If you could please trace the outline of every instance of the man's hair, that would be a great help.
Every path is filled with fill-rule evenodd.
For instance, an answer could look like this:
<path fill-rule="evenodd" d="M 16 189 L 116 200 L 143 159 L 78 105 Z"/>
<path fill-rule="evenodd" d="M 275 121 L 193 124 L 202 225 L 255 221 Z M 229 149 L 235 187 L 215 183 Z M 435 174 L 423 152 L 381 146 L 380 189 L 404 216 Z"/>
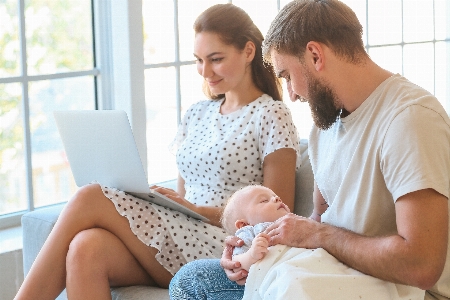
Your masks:
<path fill-rule="evenodd" d="M 313 41 L 325 44 L 328 47 L 338 56 L 352 63 L 357 63 L 361 62 L 363 58 L 367 56 L 362 38 L 363 29 L 358 19 L 353 11 L 345 4 L 337 0 L 297 0 L 289 3 L 283 7 L 271 24 L 262 46 L 263 55 L 265 62 L 271 64 L 270 52 L 274 50 L 281 54 L 291 55 L 302 58 L 305 52 L 308 42 Z"/>

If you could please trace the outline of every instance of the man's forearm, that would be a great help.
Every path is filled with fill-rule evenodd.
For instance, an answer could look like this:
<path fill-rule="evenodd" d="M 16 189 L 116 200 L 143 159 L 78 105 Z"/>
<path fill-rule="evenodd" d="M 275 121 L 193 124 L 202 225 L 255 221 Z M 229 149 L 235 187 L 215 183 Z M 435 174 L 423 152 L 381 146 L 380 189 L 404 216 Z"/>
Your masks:
<path fill-rule="evenodd" d="M 362 236 L 344 229 L 334 227 L 325 224 L 320 231 L 320 237 L 322 247 L 339 260 L 349 266 L 364 273 L 387 281 L 414 286 L 424 289 L 429 289 L 438 280 L 446 260 L 442 261 L 442 255 L 437 255 L 436 252 L 429 247 L 425 249 L 418 247 L 399 235 L 395 235 L 383 237 L 368 237 Z"/>

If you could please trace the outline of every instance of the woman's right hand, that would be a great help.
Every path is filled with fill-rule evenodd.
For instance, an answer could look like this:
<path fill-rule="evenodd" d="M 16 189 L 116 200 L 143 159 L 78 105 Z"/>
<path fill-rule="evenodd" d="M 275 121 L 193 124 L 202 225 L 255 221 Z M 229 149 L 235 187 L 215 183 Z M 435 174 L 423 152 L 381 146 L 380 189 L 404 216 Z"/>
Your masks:
<path fill-rule="evenodd" d="M 237 237 L 233 236 L 228 236 L 225 240 L 226 245 L 221 258 L 220 263 L 225 272 L 227 276 L 231 281 L 235 281 L 239 285 L 243 285 L 245 284 L 248 273 L 246 270 L 242 269 L 237 272 L 234 272 L 233 269 L 237 269 L 241 267 L 239 262 L 232 261 L 232 255 L 234 247 L 241 246 L 245 243 Z"/>

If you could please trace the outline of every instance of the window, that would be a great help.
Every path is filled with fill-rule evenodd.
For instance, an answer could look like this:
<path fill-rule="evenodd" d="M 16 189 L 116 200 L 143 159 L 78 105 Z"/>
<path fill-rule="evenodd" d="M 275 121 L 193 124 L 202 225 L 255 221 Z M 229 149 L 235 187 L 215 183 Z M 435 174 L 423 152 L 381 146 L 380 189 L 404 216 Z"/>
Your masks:
<path fill-rule="evenodd" d="M 193 54 L 193 38 L 192 25 L 196 17 L 205 9 L 213 4 L 232 2 L 247 11 L 264 35 L 277 12 L 289 0 L 116 0 L 112 1 L 94 0 L 0 0 L 0 227 L 19 225 L 21 213 L 47 205 L 68 200 L 76 189 L 53 119 L 52 111 L 59 109 L 122 109 L 127 111 L 143 162 L 147 167 L 149 183 L 176 178 L 175 156 L 167 150 L 183 114 L 192 103 L 205 98 L 201 91 L 202 78 L 197 74 Z M 450 2 L 446 0 L 342 0 L 355 10 L 364 28 L 364 39 L 368 53 L 379 65 L 393 72 L 399 73 L 435 94 L 449 112 L 450 105 Z M 291 101 L 284 99 L 290 108 L 302 138 L 307 138 L 312 122 L 308 104 Z"/>
<path fill-rule="evenodd" d="M 174 156 L 168 150 L 168 146 L 174 136 L 181 116 L 192 103 L 205 98 L 201 91 L 202 78 L 196 72 L 193 54 L 193 34 L 192 25 L 196 17 L 205 9 L 213 4 L 230 2 L 245 9 L 264 35 L 266 33 L 279 8 L 290 2 L 285 0 L 258 0 L 258 5 L 252 0 L 212 1 L 184 0 L 143 0 L 144 42 L 146 96 L 148 172 L 150 182 L 174 178 L 177 173 Z M 364 28 L 364 39 L 368 53 L 380 66 L 392 72 L 399 73 L 436 95 L 449 112 L 450 110 L 450 65 L 450 2 L 446 0 L 407 0 L 342 0 L 354 10 Z M 313 123 L 308 104 L 289 101 L 285 90 L 285 101 L 292 111 L 293 117 L 302 138 L 308 138 L 309 131 Z"/>
<path fill-rule="evenodd" d="M 68 0 L 62 1 L 40 0 L 2 0 L 0 4 L 0 194 L 0 215 L 11 216 L 2 220 L 13 219 L 15 213 L 28 210 L 66 200 L 76 189 L 73 179 L 62 148 L 52 114 L 52 110 L 81 109 L 96 109 L 96 77 L 98 73 L 94 65 L 92 14 L 91 0 Z"/>

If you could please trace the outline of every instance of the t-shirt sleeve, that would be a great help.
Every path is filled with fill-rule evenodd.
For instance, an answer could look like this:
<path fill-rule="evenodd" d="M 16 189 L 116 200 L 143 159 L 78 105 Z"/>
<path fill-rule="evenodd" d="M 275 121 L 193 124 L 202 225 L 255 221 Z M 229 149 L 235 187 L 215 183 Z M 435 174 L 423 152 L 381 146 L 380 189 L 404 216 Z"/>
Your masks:
<path fill-rule="evenodd" d="M 288 107 L 281 101 L 272 101 L 262 108 L 260 118 L 259 137 L 259 147 L 260 155 L 263 159 L 268 155 L 279 149 L 286 148 L 291 148 L 295 150 L 297 155 L 297 164 L 296 168 L 300 167 L 301 162 L 300 157 L 299 136 L 296 128 L 293 122 L 291 113 Z"/>
<path fill-rule="evenodd" d="M 384 175 L 387 187 L 395 200 L 408 193 L 424 189 L 430 188 L 447 197 L 449 196 L 450 150 L 450 142 L 449 125 L 444 120 L 441 115 L 432 109 L 419 105 L 411 105 L 396 116 L 390 125 L 383 142 L 381 154 L 380 166 Z"/>
<path fill-rule="evenodd" d="M 183 142 L 186 138 L 187 135 L 190 122 L 193 112 L 195 109 L 195 104 L 194 104 L 187 110 L 180 123 L 178 126 L 177 132 L 174 138 L 170 144 L 169 145 L 169 150 L 172 154 L 176 155 L 177 150 L 178 150 Z"/>

